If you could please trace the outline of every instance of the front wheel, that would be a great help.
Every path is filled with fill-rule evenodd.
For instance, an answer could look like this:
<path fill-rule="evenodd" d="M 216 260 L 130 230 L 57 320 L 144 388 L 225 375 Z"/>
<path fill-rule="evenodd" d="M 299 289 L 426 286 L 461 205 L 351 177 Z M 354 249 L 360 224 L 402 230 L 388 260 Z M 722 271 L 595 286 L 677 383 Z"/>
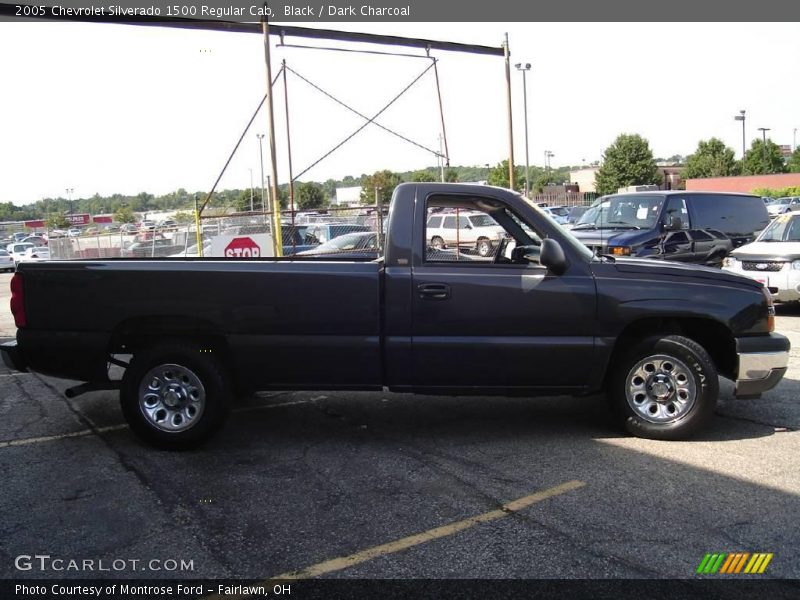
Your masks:
<path fill-rule="evenodd" d="M 482 238 L 477 241 L 476 249 L 479 256 L 484 257 L 489 257 L 492 253 L 492 246 L 491 241 L 485 238 Z"/>
<path fill-rule="evenodd" d="M 167 449 L 183 449 L 193 447 L 210 438 L 222 424 L 227 413 L 231 392 L 220 363 L 209 350 L 187 342 L 166 342 L 145 349 L 134 356 L 123 377 L 120 393 L 122 411 L 133 432 L 148 443 Z"/>
<path fill-rule="evenodd" d="M 683 439 L 696 433 L 707 423 L 713 414 L 719 393 L 718 373 L 712 360 L 704 348 L 693 340 L 679 335 L 652 336 L 641 341 L 622 357 L 615 366 L 609 391 L 609 400 L 620 423 L 627 431 L 636 436 L 650 439 L 671 440 Z"/>

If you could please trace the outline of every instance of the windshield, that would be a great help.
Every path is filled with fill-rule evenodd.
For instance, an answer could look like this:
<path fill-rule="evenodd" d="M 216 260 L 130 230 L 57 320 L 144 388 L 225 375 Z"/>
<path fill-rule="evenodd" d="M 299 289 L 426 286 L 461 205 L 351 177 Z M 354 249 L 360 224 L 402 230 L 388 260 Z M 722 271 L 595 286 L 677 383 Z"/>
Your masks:
<path fill-rule="evenodd" d="M 784 205 L 789 204 L 791 199 L 788 197 L 784 198 L 780 198 L 776 199 L 771 202 L 772 205 Z"/>
<path fill-rule="evenodd" d="M 779 242 L 783 241 L 800 242 L 800 215 L 785 214 L 777 217 L 765 228 L 759 236 L 756 241 L 765 242 Z"/>
<path fill-rule="evenodd" d="M 663 203 L 663 197 L 652 195 L 645 196 L 621 195 L 599 199 L 583 214 L 574 229 L 605 228 L 653 229 L 656 223 Z"/>

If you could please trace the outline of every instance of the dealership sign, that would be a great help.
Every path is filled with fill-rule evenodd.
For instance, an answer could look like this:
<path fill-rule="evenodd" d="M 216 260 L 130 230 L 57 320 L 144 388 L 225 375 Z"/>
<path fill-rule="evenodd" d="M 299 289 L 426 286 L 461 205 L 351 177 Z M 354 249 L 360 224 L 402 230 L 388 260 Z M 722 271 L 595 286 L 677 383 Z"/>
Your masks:
<path fill-rule="evenodd" d="M 65 215 L 65 218 L 70 225 L 80 226 L 89 224 L 91 219 L 89 213 L 83 214 L 69 214 Z"/>

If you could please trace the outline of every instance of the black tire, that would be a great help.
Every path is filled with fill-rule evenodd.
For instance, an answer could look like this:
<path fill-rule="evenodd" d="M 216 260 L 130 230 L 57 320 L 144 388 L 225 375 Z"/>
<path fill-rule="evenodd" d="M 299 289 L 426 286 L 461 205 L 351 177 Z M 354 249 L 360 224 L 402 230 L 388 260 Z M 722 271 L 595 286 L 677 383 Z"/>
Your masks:
<path fill-rule="evenodd" d="M 691 437 L 704 427 L 713 415 L 719 393 L 719 383 L 717 369 L 705 349 L 693 340 L 679 335 L 659 335 L 644 339 L 622 355 L 613 368 L 608 397 L 613 412 L 619 425 L 634 436 L 660 440 L 677 440 Z"/>
<path fill-rule="evenodd" d="M 431 247 L 437 250 L 441 250 L 445 248 L 444 239 L 439 236 L 434 236 L 431 240 Z"/>
<path fill-rule="evenodd" d="M 232 389 L 221 363 L 208 348 L 186 341 L 168 341 L 150 346 L 135 354 L 123 377 L 120 392 L 121 407 L 125 418 L 134 433 L 146 442 L 164 449 L 177 450 L 193 448 L 210 438 L 223 424 L 231 403 Z"/>

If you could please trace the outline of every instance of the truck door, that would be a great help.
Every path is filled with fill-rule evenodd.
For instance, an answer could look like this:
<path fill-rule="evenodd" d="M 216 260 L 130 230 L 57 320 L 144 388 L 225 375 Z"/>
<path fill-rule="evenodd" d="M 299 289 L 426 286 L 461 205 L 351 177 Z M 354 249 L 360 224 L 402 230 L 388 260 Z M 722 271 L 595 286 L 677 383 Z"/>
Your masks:
<path fill-rule="evenodd" d="M 445 201 L 433 196 L 427 199 L 427 212 L 416 219 L 414 240 L 417 248 L 412 264 L 412 322 L 413 385 L 418 390 L 464 392 L 508 393 L 547 389 L 578 390 L 587 383 L 592 363 L 596 305 L 595 286 L 586 261 L 573 261 L 566 274 L 557 277 L 537 263 L 513 264 L 509 247 L 526 240 L 514 239 L 493 242 L 493 252 L 488 256 L 480 256 L 475 249 L 427 248 L 424 227 L 430 210 Z M 533 239 L 541 239 L 542 234 L 532 223 L 519 219 Z M 472 213 L 479 207 L 467 204 L 464 208 Z M 487 215 L 500 219 L 496 211 L 486 211 Z"/>

